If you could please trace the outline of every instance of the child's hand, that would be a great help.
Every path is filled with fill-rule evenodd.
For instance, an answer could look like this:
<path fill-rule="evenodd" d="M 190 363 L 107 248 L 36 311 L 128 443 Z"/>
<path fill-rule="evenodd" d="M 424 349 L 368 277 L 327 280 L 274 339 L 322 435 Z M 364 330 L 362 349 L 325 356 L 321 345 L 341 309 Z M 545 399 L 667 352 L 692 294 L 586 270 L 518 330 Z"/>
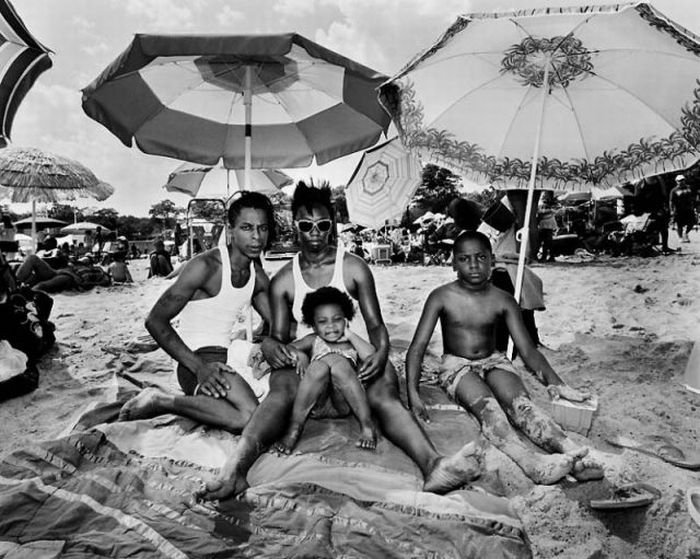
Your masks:
<path fill-rule="evenodd" d="M 587 392 L 575 389 L 565 384 L 560 385 L 551 385 L 547 387 L 547 390 L 551 399 L 555 401 L 559 399 L 564 399 L 575 402 L 582 402 L 591 398 L 591 394 Z"/>

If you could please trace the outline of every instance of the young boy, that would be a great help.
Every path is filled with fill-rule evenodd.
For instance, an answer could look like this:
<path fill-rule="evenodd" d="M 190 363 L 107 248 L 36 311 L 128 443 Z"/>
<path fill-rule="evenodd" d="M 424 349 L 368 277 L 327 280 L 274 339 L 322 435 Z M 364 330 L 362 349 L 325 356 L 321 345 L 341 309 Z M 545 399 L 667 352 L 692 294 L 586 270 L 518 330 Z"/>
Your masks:
<path fill-rule="evenodd" d="M 589 449 L 580 447 L 569 439 L 560 427 L 531 401 L 522 381 L 506 356 L 495 350 L 495 329 L 499 318 L 504 318 L 516 346 L 526 364 L 536 371 L 548 388 L 551 397 L 581 402 L 589 396 L 566 385 L 536 348 L 527 333 L 518 304 L 511 295 L 493 286 L 490 282 L 493 256 L 488 238 L 479 232 L 465 231 L 457 237 L 453 246 L 453 267 L 457 273 L 457 280 L 432 290 L 425 304 L 407 355 L 406 363 L 408 399 L 411 410 L 419 418 L 429 421 L 426 408 L 420 397 L 418 388 L 423 356 L 438 318 L 442 329 L 444 353 L 440 369 L 440 382 L 449 395 L 479 419 L 486 438 L 515 461 L 532 480 L 541 484 L 552 484 L 570 473 L 581 480 L 603 477 L 602 469 L 587 456 Z M 507 418 L 532 441 L 553 455 L 536 453 L 520 439 Z"/>

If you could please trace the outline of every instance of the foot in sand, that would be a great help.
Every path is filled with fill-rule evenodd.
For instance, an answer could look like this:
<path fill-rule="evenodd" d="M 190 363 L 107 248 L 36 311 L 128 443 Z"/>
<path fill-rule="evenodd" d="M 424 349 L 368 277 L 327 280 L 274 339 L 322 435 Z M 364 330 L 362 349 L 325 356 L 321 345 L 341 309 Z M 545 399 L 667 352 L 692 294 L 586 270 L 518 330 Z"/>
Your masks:
<path fill-rule="evenodd" d="M 373 426 L 369 425 L 362 428 L 360 437 L 356 443 L 356 447 L 367 450 L 376 450 L 376 433 Z"/>
<path fill-rule="evenodd" d="M 528 453 L 528 456 L 516 461 L 530 479 L 537 484 L 546 485 L 554 484 L 572 472 L 576 463 L 581 461 L 588 452 L 588 448 L 581 448 L 576 450 L 561 454 L 557 453 L 551 454 L 542 454 Z"/>
<path fill-rule="evenodd" d="M 221 479 L 212 481 L 206 483 L 205 489 L 195 494 L 195 499 L 209 501 L 225 499 L 236 496 L 242 493 L 249 487 L 245 477 L 235 473 L 234 475 L 226 479 Z"/>
<path fill-rule="evenodd" d="M 432 470 L 426 477 L 423 488 L 424 491 L 443 494 L 459 487 L 464 484 L 477 478 L 481 473 L 481 467 L 483 456 L 483 449 L 480 443 L 472 441 L 450 457 L 441 457 Z"/>
<path fill-rule="evenodd" d="M 278 452 L 289 455 L 295 446 L 301 434 L 301 427 L 292 425 L 282 439 L 273 444 L 273 448 Z"/>
<path fill-rule="evenodd" d="M 165 411 L 162 404 L 165 393 L 156 388 L 147 388 L 130 400 L 125 403 L 119 414 L 118 421 L 125 421 L 150 418 L 160 414 Z"/>
<path fill-rule="evenodd" d="M 574 458 L 574 465 L 571 474 L 579 481 L 585 481 L 598 480 L 604 478 L 604 470 L 600 462 L 590 455 L 584 455 L 579 457 Z"/>

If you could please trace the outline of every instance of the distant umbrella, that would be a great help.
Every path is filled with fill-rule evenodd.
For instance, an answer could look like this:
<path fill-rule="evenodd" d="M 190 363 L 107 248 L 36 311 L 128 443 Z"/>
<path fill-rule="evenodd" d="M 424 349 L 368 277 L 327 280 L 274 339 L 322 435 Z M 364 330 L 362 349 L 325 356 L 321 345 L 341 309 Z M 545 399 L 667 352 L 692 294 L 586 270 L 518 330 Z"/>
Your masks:
<path fill-rule="evenodd" d="M 30 33 L 8 0 L 0 0 L 0 148 L 5 147 L 10 139 L 11 128 L 16 113 L 21 102 L 39 75 L 51 67 L 52 63 L 48 54 L 50 50 L 38 42 Z"/>
<path fill-rule="evenodd" d="M 114 191 L 112 186 L 99 180 L 88 168 L 76 161 L 33 148 L 7 148 L 0 150 L 0 199 L 4 199 L 12 203 L 21 203 L 32 202 L 32 214 L 36 217 L 36 202 L 54 203 L 90 197 L 101 201 L 107 199 Z M 37 231 L 33 228 L 34 239 Z"/>
<path fill-rule="evenodd" d="M 87 222 L 77 222 L 64 227 L 59 231 L 63 234 L 77 233 L 84 232 L 95 232 L 99 227 L 104 234 L 113 232 L 112 231 L 101 225 L 95 223 Z"/>
<path fill-rule="evenodd" d="M 37 227 L 48 228 L 55 228 L 62 227 L 68 224 L 68 222 L 52 218 L 38 216 L 33 220 Z M 28 217 L 17 221 L 13 223 L 14 227 L 19 230 L 26 229 L 30 229 L 33 221 L 32 217 Z"/>

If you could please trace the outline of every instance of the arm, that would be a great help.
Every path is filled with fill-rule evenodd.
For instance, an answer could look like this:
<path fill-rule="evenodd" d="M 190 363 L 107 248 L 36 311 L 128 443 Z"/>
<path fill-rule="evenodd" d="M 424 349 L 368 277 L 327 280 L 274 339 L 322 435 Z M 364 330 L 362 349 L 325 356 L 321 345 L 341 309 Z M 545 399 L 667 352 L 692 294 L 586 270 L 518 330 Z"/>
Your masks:
<path fill-rule="evenodd" d="M 291 355 L 284 344 L 289 341 L 291 324 L 288 286 L 291 282 L 291 265 L 287 264 L 280 270 L 270 282 L 269 289 L 269 299 L 271 315 L 270 335 L 263 340 L 262 349 L 265 358 L 273 368 L 283 368 L 292 366 L 294 362 Z"/>
<path fill-rule="evenodd" d="M 374 346 L 348 328 L 345 331 L 345 336 L 350 344 L 351 344 L 357 353 L 360 361 L 364 361 L 377 351 Z"/>
<path fill-rule="evenodd" d="M 290 342 L 286 347 L 296 361 L 297 374 L 302 374 L 308 368 L 315 338 L 316 338 L 316 334 L 309 334 L 301 338 Z"/>
<path fill-rule="evenodd" d="M 161 296 L 150 311 L 145 323 L 146 328 L 161 348 L 179 363 L 194 373 L 199 383 L 203 383 L 212 373 L 222 369 L 230 371 L 224 364 L 208 364 L 199 358 L 183 341 L 171 325 L 171 321 L 185 306 L 192 298 L 197 290 L 203 286 L 205 280 L 211 273 L 210 267 L 204 258 L 195 258 L 186 265 L 174 284 L 169 287 Z M 227 388 L 224 383 L 217 392 L 221 396 L 225 395 Z"/>
<path fill-rule="evenodd" d="M 561 397 L 574 401 L 582 401 L 588 399 L 590 395 L 570 387 L 558 376 L 542 353 L 537 349 L 529 335 L 522 319 L 520 308 L 511 296 L 505 295 L 505 319 L 511 336 L 525 363 L 532 369 L 548 388 L 549 395 L 555 399 Z"/>
<path fill-rule="evenodd" d="M 420 378 L 423 358 L 441 311 L 442 304 L 438 293 L 436 289 L 429 296 L 426 302 L 406 355 L 407 396 L 410 409 L 419 418 L 429 421 L 429 416 L 420 396 L 418 387 Z"/>
<path fill-rule="evenodd" d="M 126 282 L 131 283 L 133 283 L 133 279 L 130 273 L 130 271 L 128 267 L 125 267 L 125 272 Z"/>
<path fill-rule="evenodd" d="M 272 316 L 269 297 L 269 278 L 261 266 L 257 263 L 255 264 L 256 278 L 256 282 L 251 303 L 253 307 L 263 319 L 262 331 L 263 335 L 269 328 Z M 260 331 L 256 331 L 255 335 L 259 335 Z"/>
<path fill-rule="evenodd" d="M 362 316 L 365 322 L 371 342 L 376 351 L 364 361 L 358 372 L 358 379 L 365 381 L 383 373 L 388 359 L 389 349 L 389 336 L 380 311 L 374 279 L 369 268 L 365 262 L 353 256 L 349 267 L 352 271 L 354 287 Z M 349 258 L 346 254 L 345 258 Z"/>

